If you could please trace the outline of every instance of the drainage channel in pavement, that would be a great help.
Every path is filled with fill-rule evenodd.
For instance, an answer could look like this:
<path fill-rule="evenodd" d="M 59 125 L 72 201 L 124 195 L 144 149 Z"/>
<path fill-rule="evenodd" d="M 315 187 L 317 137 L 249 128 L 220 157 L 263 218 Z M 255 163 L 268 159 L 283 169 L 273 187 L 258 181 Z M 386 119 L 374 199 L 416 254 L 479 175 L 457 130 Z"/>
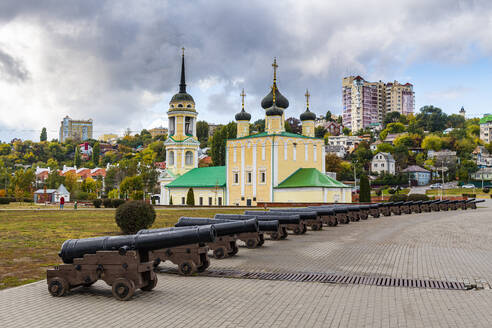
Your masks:
<path fill-rule="evenodd" d="M 465 281 L 464 282 L 435 280 L 417 279 L 409 279 L 385 277 L 355 276 L 339 274 L 312 272 L 288 272 L 284 273 L 268 272 L 254 272 L 226 269 L 208 269 L 207 271 L 197 274 L 198 276 L 246 279 L 272 280 L 281 281 L 306 282 L 332 283 L 343 284 L 356 284 L 395 287 L 422 288 L 454 290 L 469 290 L 478 287 Z M 177 270 L 173 268 L 158 268 L 158 273 L 178 274 Z"/>

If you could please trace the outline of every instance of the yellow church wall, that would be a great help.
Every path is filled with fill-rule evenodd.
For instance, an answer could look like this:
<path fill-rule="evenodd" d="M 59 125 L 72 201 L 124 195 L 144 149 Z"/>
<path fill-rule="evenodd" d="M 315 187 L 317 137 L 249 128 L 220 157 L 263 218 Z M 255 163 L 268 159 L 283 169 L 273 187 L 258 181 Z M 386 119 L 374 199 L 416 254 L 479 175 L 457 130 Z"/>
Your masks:
<path fill-rule="evenodd" d="M 320 188 L 288 188 L 276 189 L 274 190 L 275 198 L 275 202 L 307 202 L 305 203 L 314 202 L 324 202 L 323 188 L 319 187 Z"/>
<path fill-rule="evenodd" d="M 210 188 L 193 188 L 194 195 L 195 201 L 195 206 L 200 206 L 200 198 L 202 198 L 203 206 L 209 206 L 209 198 L 212 198 L 212 206 L 217 206 L 219 202 L 219 198 L 223 199 L 222 200 L 222 205 L 225 205 L 225 191 L 222 187 L 216 190 L 215 186 Z M 173 205 L 186 205 L 186 199 L 189 188 L 169 188 L 169 194 L 171 198 L 172 196 Z M 184 197 L 184 203 L 182 202 Z"/>
<path fill-rule="evenodd" d="M 228 204 L 233 205 L 246 205 L 249 198 L 253 207 L 258 202 L 279 201 L 274 197 L 271 185 L 276 186 L 299 168 L 316 168 L 322 173 L 324 169 L 324 140 L 297 137 L 267 136 L 264 137 L 228 140 L 226 164 L 227 168 Z M 277 145 L 274 149 L 276 156 L 272 176 L 272 141 Z M 261 181 L 261 172 L 265 172 L 265 182 Z M 252 179 L 251 183 L 248 182 L 248 175 L 251 171 Z M 314 145 L 316 145 L 316 161 L 314 161 Z M 238 174 L 238 183 L 235 183 L 234 174 Z M 294 161 L 294 143 L 296 143 L 296 155 Z M 305 147 L 309 148 L 306 159 Z M 285 157 L 285 147 L 287 147 L 287 157 Z M 243 179 L 244 183 L 243 189 L 241 186 Z M 263 158 L 263 144 L 265 149 Z M 243 170 L 244 177 L 240 176 Z M 252 182 L 256 180 L 256 185 Z"/>

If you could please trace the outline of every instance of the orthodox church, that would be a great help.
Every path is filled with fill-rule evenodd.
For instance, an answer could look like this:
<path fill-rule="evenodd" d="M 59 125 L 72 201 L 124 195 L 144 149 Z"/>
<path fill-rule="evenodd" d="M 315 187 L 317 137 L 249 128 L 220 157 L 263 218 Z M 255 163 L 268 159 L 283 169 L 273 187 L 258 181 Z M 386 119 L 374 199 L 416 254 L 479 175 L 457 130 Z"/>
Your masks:
<path fill-rule="evenodd" d="M 251 115 L 245 111 L 244 104 L 245 92 L 241 92 L 242 102 L 242 110 L 234 116 L 237 123 L 237 137 L 226 141 L 226 166 L 198 168 L 198 151 L 199 143 L 196 136 L 197 113 L 193 97 L 186 92 L 184 52 L 183 52 L 179 93 L 172 97 L 168 113 L 169 121 L 169 136 L 165 143 L 166 149 L 167 167 L 160 179 L 161 189 L 161 204 L 185 205 L 188 189 L 193 188 L 196 205 L 229 205 L 254 206 L 259 202 L 351 202 L 351 188 L 325 174 L 325 148 L 323 139 L 315 138 L 315 114 L 309 110 L 309 92 L 306 91 L 306 110 L 299 116 L 302 123 L 302 135 L 285 131 L 285 112 L 289 105 L 288 99 L 281 94 L 277 86 L 277 64 L 275 59 L 273 65 L 273 83 L 270 93 L 263 98 L 261 106 L 265 112 L 265 132 L 250 135 L 250 125 Z"/>

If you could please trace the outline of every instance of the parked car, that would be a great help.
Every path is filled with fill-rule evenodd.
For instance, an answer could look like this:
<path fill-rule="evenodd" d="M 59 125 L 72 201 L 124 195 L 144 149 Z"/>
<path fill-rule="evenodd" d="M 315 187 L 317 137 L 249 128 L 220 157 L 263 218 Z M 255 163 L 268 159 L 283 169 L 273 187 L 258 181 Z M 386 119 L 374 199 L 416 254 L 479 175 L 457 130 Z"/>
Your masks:
<path fill-rule="evenodd" d="M 434 189 L 439 189 L 443 186 L 439 183 L 436 183 L 429 186 L 431 187 L 429 188 Z"/>
<path fill-rule="evenodd" d="M 475 187 L 475 185 L 471 184 L 466 184 L 461 187 L 464 189 L 474 189 Z"/>

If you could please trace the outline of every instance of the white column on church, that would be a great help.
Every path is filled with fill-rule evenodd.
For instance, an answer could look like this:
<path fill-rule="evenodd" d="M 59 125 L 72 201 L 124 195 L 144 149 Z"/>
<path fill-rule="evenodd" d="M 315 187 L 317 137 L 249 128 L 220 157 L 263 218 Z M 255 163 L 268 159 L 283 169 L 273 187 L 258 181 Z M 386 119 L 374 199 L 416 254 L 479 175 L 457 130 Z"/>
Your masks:
<path fill-rule="evenodd" d="M 252 172 L 253 192 L 253 197 L 256 197 L 256 185 L 257 181 L 256 177 L 257 167 L 256 161 L 257 153 L 257 147 L 255 142 L 253 145 L 253 168 Z"/>
<path fill-rule="evenodd" d="M 243 144 L 241 144 L 241 159 L 240 157 L 241 165 L 240 177 L 241 185 L 241 197 L 244 197 L 245 195 L 245 145 Z"/>

